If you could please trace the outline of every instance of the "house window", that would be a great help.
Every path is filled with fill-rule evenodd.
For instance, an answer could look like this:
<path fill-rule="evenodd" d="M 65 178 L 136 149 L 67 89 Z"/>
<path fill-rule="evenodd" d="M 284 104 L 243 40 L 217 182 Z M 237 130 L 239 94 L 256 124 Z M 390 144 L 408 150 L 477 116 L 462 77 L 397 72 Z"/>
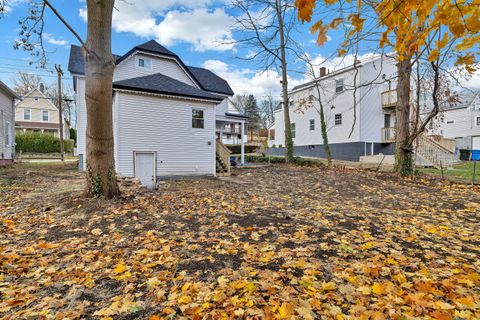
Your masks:
<path fill-rule="evenodd" d="M 33 98 L 35 99 L 33 100 L 38 101 L 39 97 L 38 98 L 37 96 Z"/>
<path fill-rule="evenodd" d="M 446 123 L 449 124 L 454 124 L 454 120 L 447 120 Z"/>
<path fill-rule="evenodd" d="M 204 110 L 200 109 L 192 109 L 192 128 L 204 128 Z"/>
<path fill-rule="evenodd" d="M 310 131 L 316 130 L 315 129 L 315 120 L 313 119 L 312 118 L 309 122 L 310 127 Z"/>
<path fill-rule="evenodd" d="M 232 135 L 231 137 L 231 134 L 227 134 L 226 137 L 227 139 L 231 139 Z"/>
<path fill-rule="evenodd" d="M 45 110 L 43 110 L 42 113 L 42 121 L 49 121 L 49 112 Z"/>
<path fill-rule="evenodd" d="M 295 123 L 291 123 L 291 134 L 292 138 L 295 138 L 296 132 L 296 128 Z"/>
<path fill-rule="evenodd" d="M 148 69 L 152 68 L 151 67 L 151 61 L 150 59 L 140 58 L 138 60 L 138 67 Z"/>
<path fill-rule="evenodd" d="M 289 106 L 292 107 L 294 106 L 294 102 L 292 99 L 289 103 Z"/>
<path fill-rule="evenodd" d="M 480 116 L 477 116 L 476 119 L 476 126 L 480 126 Z"/>
<path fill-rule="evenodd" d="M 23 115 L 23 119 L 26 120 L 31 120 L 31 110 L 29 109 L 24 109 Z"/>
<path fill-rule="evenodd" d="M 340 93 L 344 91 L 343 80 L 344 79 L 339 79 L 341 80 L 336 80 L 335 83 L 335 91 L 336 93 Z"/>
<path fill-rule="evenodd" d="M 7 121 L 5 123 L 5 142 L 6 146 L 11 146 L 12 142 L 12 136 L 11 123 Z"/>
<path fill-rule="evenodd" d="M 335 114 L 335 125 L 338 126 L 342 124 L 342 114 Z"/>
<path fill-rule="evenodd" d="M 385 114 L 384 115 L 384 128 L 391 128 L 391 114 L 387 114 L 389 113 Z"/>

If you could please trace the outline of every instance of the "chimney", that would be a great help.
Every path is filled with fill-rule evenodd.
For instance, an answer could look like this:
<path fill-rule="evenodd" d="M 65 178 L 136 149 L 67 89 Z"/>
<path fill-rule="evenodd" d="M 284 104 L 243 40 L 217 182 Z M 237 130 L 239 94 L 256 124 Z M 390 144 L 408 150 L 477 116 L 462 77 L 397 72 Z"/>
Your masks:
<path fill-rule="evenodd" d="M 322 77 L 326 75 L 326 68 L 324 67 L 320 67 L 320 77 Z"/>
<path fill-rule="evenodd" d="M 40 83 L 39 88 L 39 90 L 42 92 L 40 93 L 44 93 L 45 89 L 45 87 L 43 83 Z"/>

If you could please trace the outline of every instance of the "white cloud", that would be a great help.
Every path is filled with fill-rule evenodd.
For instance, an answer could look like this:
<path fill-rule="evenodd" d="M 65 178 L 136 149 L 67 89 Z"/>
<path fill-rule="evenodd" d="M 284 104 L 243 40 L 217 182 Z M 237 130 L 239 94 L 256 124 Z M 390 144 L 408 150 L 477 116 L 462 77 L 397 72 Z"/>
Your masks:
<path fill-rule="evenodd" d="M 178 41 L 187 42 L 193 44 L 196 51 L 215 50 L 221 51 L 233 49 L 234 45 L 234 41 L 230 29 L 233 23 L 232 17 L 227 14 L 223 9 L 217 9 L 213 11 L 209 11 L 205 9 L 197 9 L 189 12 L 172 11 L 167 14 L 164 19 L 155 29 L 156 36 L 160 43 L 167 45 L 171 45 Z"/>
<path fill-rule="evenodd" d="M 468 88 L 475 89 L 480 89 L 480 69 L 478 69 L 478 70 L 466 79 L 460 81 L 462 85 Z"/>
<path fill-rule="evenodd" d="M 241 69 L 235 68 L 219 60 L 208 60 L 203 63 L 203 67 L 210 70 L 219 76 L 226 79 L 236 94 L 253 94 L 260 100 L 265 94 L 271 94 L 275 97 L 279 97 L 281 92 L 280 76 L 277 71 L 273 70 L 265 71 L 254 71 L 250 69 Z M 289 78 L 289 87 L 291 88 L 303 82 L 304 80 L 293 79 Z"/>
<path fill-rule="evenodd" d="M 44 41 L 46 41 L 51 44 L 61 46 L 66 46 L 68 45 L 68 41 L 60 39 L 56 39 L 53 34 L 47 33 L 44 32 L 42 35 Z"/>
<path fill-rule="evenodd" d="M 139 37 L 148 38 L 154 38 L 161 43 L 167 45 L 172 45 L 179 42 L 191 43 L 196 51 L 214 50 L 222 51 L 234 49 L 232 33 L 233 18 L 227 14 L 223 8 L 218 8 L 214 10 L 206 10 L 207 6 L 211 5 L 214 0 L 167 0 L 163 1 L 153 0 L 138 0 L 133 3 L 126 1 L 119 1 L 113 15 L 113 29 L 118 32 L 131 32 Z M 79 14 L 86 22 L 87 16 L 86 8 L 81 8 Z"/>

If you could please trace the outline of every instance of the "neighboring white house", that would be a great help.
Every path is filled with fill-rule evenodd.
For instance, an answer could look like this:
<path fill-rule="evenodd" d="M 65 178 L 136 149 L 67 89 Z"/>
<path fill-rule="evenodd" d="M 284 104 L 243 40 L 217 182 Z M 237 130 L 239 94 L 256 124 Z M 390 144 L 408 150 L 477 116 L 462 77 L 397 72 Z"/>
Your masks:
<path fill-rule="evenodd" d="M 221 137 L 222 142 L 227 145 L 237 145 L 242 143 L 242 135 L 243 137 L 243 142 L 246 143 L 247 141 L 247 135 L 242 132 L 242 124 L 244 125 L 248 117 L 243 116 L 233 102 L 229 98 L 224 100 L 219 104 L 216 110 L 216 137 L 219 138 Z"/>
<path fill-rule="evenodd" d="M 223 107 L 234 94 L 227 82 L 207 69 L 186 66 L 177 55 L 154 41 L 149 41 L 133 48 L 123 56 L 115 56 L 116 62 L 113 81 L 113 117 L 116 172 L 125 176 L 137 176 L 146 186 L 153 187 L 157 177 L 200 176 L 215 176 L 229 160 L 219 156 L 216 149 L 223 147 L 216 142 L 216 128 L 229 124 L 239 123 L 243 135 L 246 118 L 238 114 L 231 114 Z M 69 69 L 73 77 L 77 108 L 78 153 L 80 158 L 80 169 L 85 171 L 86 161 L 86 120 L 84 56 L 81 47 L 71 46 Z"/>
<path fill-rule="evenodd" d="M 0 165 L 8 164 L 13 162 L 15 157 L 15 134 L 14 125 L 15 121 L 14 114 L 14 101 L 18 98 L 17 94 L 2 82 L 0 80 Z"/>
<path fill-rule="evenodd" d="M 15 107 L 15 126 L 16 132 L 33 132 L 50 133 L 59 138 L 59 111 L 56 105 L 43 93 L 38 89 L 33 89 L 21 98 L 21 101 L 18 102 Z M 63 116 L 63 137 L 67 140 L 69 137 L 69 129 L 68 122 Z"/>
<path fill-rule="evenodd" d="M 357 61 L 356 67 L 353 65 L 328 73 L 325 68 L 320 68 L 320 77 L 315 80 L 295 87 L 289 93 L 289 99 L 290 119 L 294 145 L 294 155 L 299 156 L 325 157 L 320 122 L 317 85 L 319 89 L 325 114 L 330 148 L 334 159 L 358 161 L 361 156 L 379 154 L 393 154 L 394 150 L 395 105 L 396 101 L 394 77 L 396 73 L 395 60 L 387 57 L 378 57 L 363 61 Z M 279 108 L 274 113 L 274 125 L 270 128 L 269 139 L 269 148 L 268 153 L 280 155 L 284 153 L 284 119 L 283 108 Z M 358 88 L 356 92 L 353 90 L 355 75 L 358 70 L 356 83 Z M 356 94 L 356 106 L 354 109 L 354 94 Z"/>
<path fill-rule="evenodd" d="M 455 139 L 455 145 L 457 149 L 478 150 L 480 151 L 480 91 L 472 92 L 464 91 L 459 97 L 459 102 L 458 104 L 443 111 L 431 122 L 429 129 L 429 133 L 443 136 L 444 138 Z"/>

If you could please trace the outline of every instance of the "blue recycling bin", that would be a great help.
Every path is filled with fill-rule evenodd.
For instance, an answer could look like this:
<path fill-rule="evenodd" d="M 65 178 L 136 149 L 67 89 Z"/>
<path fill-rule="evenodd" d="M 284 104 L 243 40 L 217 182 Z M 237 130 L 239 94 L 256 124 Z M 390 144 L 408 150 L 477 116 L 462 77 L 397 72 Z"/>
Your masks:
<path fill-rule="evenodd" d="M 471 160 L 474 161 L 480 161 L 480 150 L 472 150 L 471 153 Z"/>

